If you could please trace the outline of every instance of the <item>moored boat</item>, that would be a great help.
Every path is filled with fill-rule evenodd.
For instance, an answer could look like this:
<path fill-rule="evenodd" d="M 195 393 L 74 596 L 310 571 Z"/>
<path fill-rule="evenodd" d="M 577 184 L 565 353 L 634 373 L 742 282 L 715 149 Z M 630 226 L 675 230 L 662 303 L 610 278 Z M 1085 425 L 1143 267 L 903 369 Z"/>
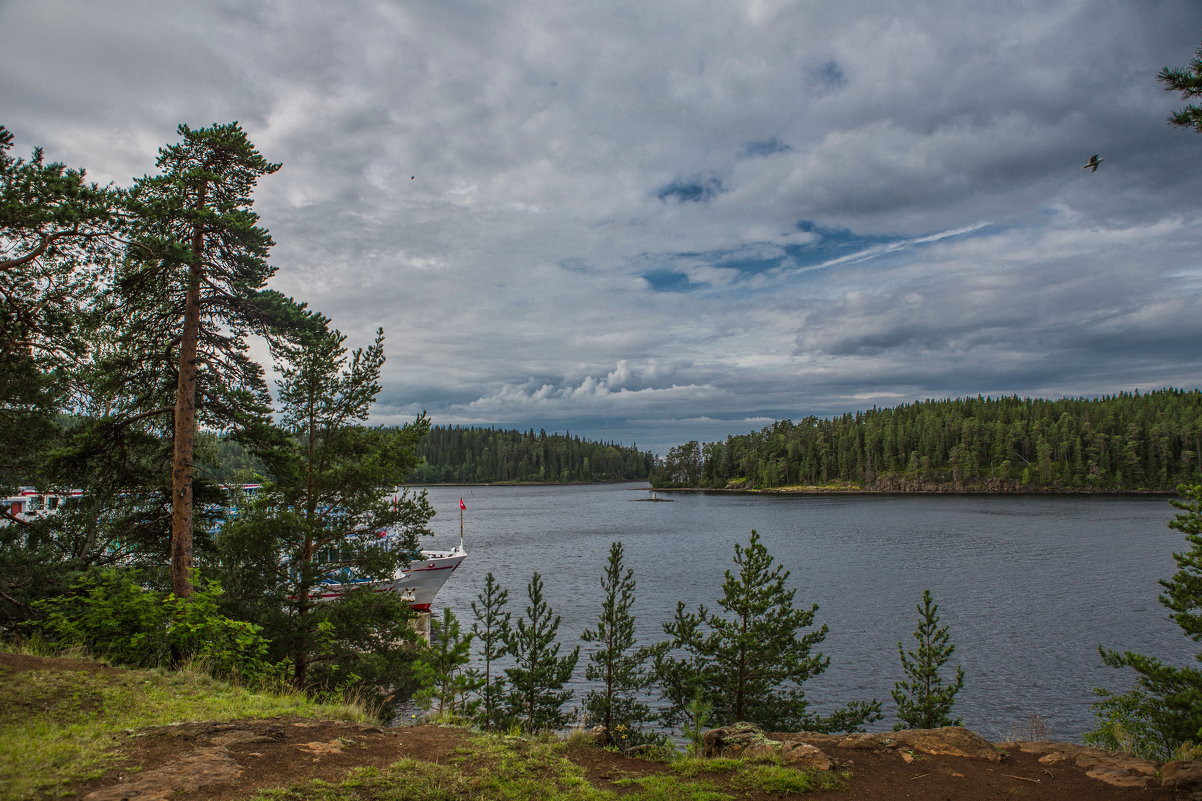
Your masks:
<path fill-rule="evenodd" d="M 461 544 L 449 551 L 422 550 L 417 558 L 410 562 L 407 567 L 399 569 L 393 579 L 373 582 L 363 581 L 330 582 L 321 584 L 310 597 L 316 600 L 330 600 L 341 596 L 353 589 L 366 588 L 379 592 L 395 592 L 418 612 L 429 612 L 432 601 L 450 576 L 459 566 L 466 557 L 466 552 Z"/>

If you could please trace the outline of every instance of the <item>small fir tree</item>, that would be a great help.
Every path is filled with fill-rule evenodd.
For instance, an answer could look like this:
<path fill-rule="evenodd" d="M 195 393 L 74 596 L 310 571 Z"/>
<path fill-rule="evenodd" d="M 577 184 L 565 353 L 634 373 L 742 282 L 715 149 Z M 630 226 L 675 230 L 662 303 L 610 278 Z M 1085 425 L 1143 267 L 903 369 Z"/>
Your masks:
<path fill-rule="evenodd" d="M 747 546 L 735 545 L 736 572 L 726 571 L 720 605 L 726 617 L 700 606 L 696 614 L 686 612 L 683 602 L 678 604 L 674 619 L 663 625 L 668 638 L 655 652 L 655 673 L 668 706 L 664 722 L 688 720 L 690 703 L 711 710 L 714 726 L 746 720 L 773 731 L 853 731 L 880 717 L 879 701 L 855 701 L 825 717 L 809 713 L 803 682 L 825 671 L 830 659 L 813 649 L 826 637 L 827 626 L 802 632 L 813 625 L 817 605 L 804 609 L 794 607 L 795 590 L 785 588 L 789 573 L 777 565 L 753 529 Z"/>
<path fill-rule="evenodd" d="M 470 719 L 480 701 L 470 699 L 482 686 L 483 675 L 470 668 L 473 633 L 462 633 L 460 623 L 450 608 L 444 608 L 441 620 L 431 619 L 431 643 L 422 650 L 414 666 L 415 675 L 422 688 L 416 699 L 440 720 Z"/>
<path fill-rule="evenodd" d="M 1131 751 L 1154 759 L 1167 760 L 1188 743 L 1197 743 L 1202 732 L 1202 670 L 1195 667 L 1179 667 L 1163 663 L 1156 657 L 1130 652 L 1121 652 L 1098 648 L 1104 663 L 1115 668 L 1130 668 L 1136 672 L 1136 686 L 1128 692 L 1120 694 L 1098 691 L 1103 700 L 1094 705 L 1100 729 L 1085 735 L 1086 742 L 1094 746 Z M 1173 555 L 1179 570 L 1169 579 L 1159 581 L 1166 591 L 1159 596 L 1159 602 L 1170 611 L 1170 617 L 1191 640 L 1202 643 L 1202 485 L 1183 485 L 1177 488 L 1182 497 L 1170 503 L 1181 511 L 1168 525 L 1184 534 L 1190 549 Z"/>
<path fill-rule="evenodd" d="M 938 607 L 929 590 L 924 590 L 921 604 L 916 607 L 919 614 L 918 624 L 913 635 L 918 644 L 913 652 L 905 650 L 902 643 L 898 642 L 898 651 L 903 671 L 907 678 L 895 684 L 891 694 L 897 706 L 898 722 L 893 729 L 920 728 L 925 729 L 960 725 L 960 721 L 951 717 L 955 695 L 963 688 L 964 672 L 962 666 L 957 666 L 954 680 L 946 685 L 939 673 L 955 651 L 955 645 L 951 643 L 948 627 L 939 625 Z"/>
<path fill-rule="evenodd" d="M 505 680 L 503 675 L 494 673 L 494 664 L 506 654 L 505 642 L 509 635 L 511 615 L 505 608 L 508 601 L 508 591 L 499 587 L 493 573 L 486 574 L 484 588 L 471 605 L 475 621 L 472 626 L 474 637 L 479 642 L 484 668 L 482 684 L 477 691 L 480 703 L 477 713 L 479 724 L 486 730 L 503 728 L 505 724 L 504 713 Z"/>
<path fill-rule="evenodd" d="M 556 730 L 565 725 L 568 719 L 562 708 L 572 698 L 573 692 L 562 688 L 570 679 L 579 658 L 579 645 L 565 656 L 559 656 L 560 646 L 555 639 L 561 620 L 543 598 L 543 583 L 540 575 L 535 571 L 528 587 L 529 604 L 524 619 L 520 618 L 505 633 L 504 646 L 516 665 L 505 670 L 510 689 L 505 712 L 528 733 Z"/>
<path fill-rule="evenodd" d="M 646 668 L 647 652 L 635 648 L 635 619 L 631 613 L 635 597 L 635 583 L 632 571 L 623 567 L 623 544 L 615 541 L 611 546 L 608 562 L 601 583 L 604 594 L 601 612 L 596 627 L 583 632 L 582 641 L 599 643 L 598 649 L 591 653 L 585 669 L 585 679 L 600 683 L 600 688 L 589 692 L 584 699 L 584 708 L 592 721 L 604 728 L 606 741 L 621 746 L 633 745 L 640 739 L 639 733 L 642 723 L 651 718 L 651 707 L 638 701 L 638 694 L 649 685 L 651 678 Z"/>

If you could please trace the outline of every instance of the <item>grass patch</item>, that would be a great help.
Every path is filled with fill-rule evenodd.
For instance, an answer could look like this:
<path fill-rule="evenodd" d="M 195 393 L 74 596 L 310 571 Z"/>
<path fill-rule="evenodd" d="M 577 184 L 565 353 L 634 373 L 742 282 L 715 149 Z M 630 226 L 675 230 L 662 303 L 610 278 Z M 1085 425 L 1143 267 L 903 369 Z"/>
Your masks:
<path fill-rule="evenodd" d="M 585 778 L 582 769 L 564 756 L 564 744 L 552 737 L 530 739 L 522 737 L 498 735 L 481 735 L 473 738 L 471 756 L 462 760 L 463 769 L 475 775 L 478 783 L 471 798 L 492 799 L 578 799 L 582 801 L 612 799 L 614 794 L 596 788 Z"/>
<path fill-rule="evenodd" d="M 746 761 L 738 758 L 722 758 L 683 757 L 670 762 L 669 767 L 673 772 L 685 777 L 692 777 L 702 773 L 729 773 L 738 771 L 746 765 Z"/>
<path fill-rule="evenodd" d="M 472 739 L 470 748 L 461 748 L 450 764 L 442 765 L 409 759 L 402 760 L 382 770 L 371 768 L 356 770 L 338 784 L 316 780 L 260 793 L 253 801 L 496 801 L 615 801 L 615 794 L 592 786 L 584 777 L 580 768 L 563 756 L 563 744 L 550 739 L 528 739 L 498 735 L 480 735 Z"/>
<path fill-rule="evenodd" d="M 635 794 L 627 797 L 644 801 L 734 801 L 735 796 L 721 791 L 712 783 L 704 780 L 692 780 L 670 775 L 652 775 L 639 778 L 617 780 L 613 784 L 638 787 L 639 791 Z"/>
<path fill-rule="evenodd" d="M 754 790 L 776 795 L 800 794 L 820 790 L 828 790 L 837 789 L 844 786 L 844 780 L 839 776 L 826 771 L 806 770 L 771 764 L 755 764 L 746 766 L 732 777 L 732 784 L 740 789 Z"/>
<path fill-rule="evenodd" d="M 341 782 L 336 783 L 314 780 L 286 788 L 267 790 L 253 797 L 252 801 L 364 801 L 371 799 L 406 801 L 458 801 L 473 798 L 470 780 L 454 767 L 409 759 L 404 759 L 385 769 L 364 768 L 353 771 Z"/>
<path fill-rule="evenodd" d="M 117 758 L 120 735 L 125 731 L 186 721 L 214 721 L 282 715 L 363 721 L 369 718 L 360 707 L 315 704 L 299 694 L 272 694 L 251 692 L 197 673 L 161 671 L 8 670 L 0 667 L 0 801 L 16 801 L 45 793 L 60 793 L 69 785 L 102 775 Z"/>
<path fill-rule="evenodd" d="M 783 764 L 778 759 L 774 762 L 754 761 L 738 758 L 708 758 L 686 757 L 672 761 L 669 766 L 673 772 L 686 779 L 701 774 L 729 774 L 729 783 L 731 788 L 748 791 L 756 791 L 777 795 L 799 794 L 820 790 L 836 789 L 845 786 L 844 777 L 825 771 L 793 768 Z"/>

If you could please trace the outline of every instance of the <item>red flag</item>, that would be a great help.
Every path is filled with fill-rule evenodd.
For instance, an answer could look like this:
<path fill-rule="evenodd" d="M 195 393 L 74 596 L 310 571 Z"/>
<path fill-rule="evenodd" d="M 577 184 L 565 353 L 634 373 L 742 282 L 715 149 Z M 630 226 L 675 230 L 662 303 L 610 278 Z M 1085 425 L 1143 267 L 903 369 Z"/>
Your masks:
<path fill-rule="evenodd" d="M 463 499 L 461 497 L 459 500 L 459 508 L 462 510 L 466 510 L 466 506 Z"/>

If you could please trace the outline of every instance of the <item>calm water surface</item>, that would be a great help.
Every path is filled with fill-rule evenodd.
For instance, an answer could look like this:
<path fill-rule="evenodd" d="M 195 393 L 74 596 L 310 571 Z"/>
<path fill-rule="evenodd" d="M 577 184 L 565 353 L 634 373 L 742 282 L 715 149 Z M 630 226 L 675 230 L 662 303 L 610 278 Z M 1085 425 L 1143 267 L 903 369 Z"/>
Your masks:
<path fill-rule="evenodd" d="M 1166 527 L 1175 511 L 1164 498 L 913 496 L 765 496 L 676 493 L 670 503 L 635 502 L 648 496 L 645 486 L 627 484 L 577 487 L 433 487 L 427 491 L 437 511 L 435 546 L 450 546 L 459 535 L 459 497 L 465 499 L 468 558 L 443 589 L 434 606 L 449 606 L 464 623 L 471 623 L 470 607 L 490 570 L 510 593 L 510 612 L 521 615 L 532 571 L 543 574 L 546 599 L 561 617 L 560 640 L 572 645 L 600 613 L 600 578 L 611 542 L 621 540 L 637 583 L 638 635 L 645 643 L 658 640 L 678 601 L 716 607 L 724 571 L 732 566 L 733 542 L 744 542 L 755 528 L 772 555 L 788 570 L 798 605 L 819 604 L 816 622 L 831 628 L 821 650 L 830 657 L 830 670 L 805 685 L 816 711 L 826 711 L 850 700 L 876 697 L 884 703 L 885 718 L 872 728 L 889 729 L 895 721 L 889 690 L 901 676 L 896 643 L 910 647 L 922 590 L 932 590 L 968 678 L 956 704 L 964 724 L 995 740 L 1021 731 L 1037 714 L 1055 738 L 1075 740 L 1093 727 L 1091 687 L 1125 690 L 1131 678 L 1100 663 L 1097 645 L 1155 654 L 1181 665 L 1191 658 L 1190 646 L 1157 602 L 1158 580 L 1173 573 L 1172 552 L 1183 549 L 1183 535 Z M 575 682 L 577 702 L 584 693 L 583 656 Z"/>

